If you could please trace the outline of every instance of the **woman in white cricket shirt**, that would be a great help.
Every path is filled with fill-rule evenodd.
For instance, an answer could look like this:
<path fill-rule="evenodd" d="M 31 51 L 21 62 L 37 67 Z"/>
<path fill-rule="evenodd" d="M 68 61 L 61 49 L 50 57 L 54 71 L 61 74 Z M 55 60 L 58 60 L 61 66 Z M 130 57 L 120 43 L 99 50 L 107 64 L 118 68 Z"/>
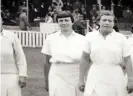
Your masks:
<path fill-rule="evenodd" d="M 51 67 L 49 73 L 49 75 L 45 74 L 45 80 L 46 80 L 45 84 L 48 84 L 47 79 L 48 77 L 49 85 L 49 96 L 79 96 L 83 93 L 80 93 L 80 92 L 77 85 L 79 81 L 79 61 L 80 61 L 84 45 L 84 38 L 82 35 L 75 33 L 72 29 L 72 25 L 74 21 L 74 20 L 71 13 L 67 11 L 63 11 L 58 14 L 56 19 L 61 29 L 61 31 L 59 31 L 48 36 L 44 45 L 42 49 L 42 53 L 44 53 L 46 58 L 45 59 L 45 64 L 48 64 L 46 65 L 50 67 L 50 63 L 51 63 Z M 49 68 L 45 65 L 45 67 L 44 71 L 45 71 Z"/>
<path fill-rule="evenodd" d="M 129 53 L 126 49 L 127 45 L 125 36 L 121 34 L 116 32 L 113 30 L 114 22 L 114 18 L 113 14 L 109 11 L 104 11 L 101 16 L 100 18 L 99 25 L 100 23 L 100 28 L 99 32 L 94 32 L 86 36 L 87 42 L 84 50 L 83 53 L 80 65 L 80 77 L 79 88 L 82 92 L 83 90 L 83 85 L 85 85 L 85 88 L 84 96 L 126 96 L 127 94 L 127 90 L 129 94 L 130 93 L 133 92 L 133 73 L 132 66 Z M 126 64 L 126 69 L 128 77 L 128 83 L 126 86 L 125 78 L 124 74 L 121 67 L 120 67 L 123 60 L 123 57 Z M 85 84 L 84 79 L 85 75 L 88 66 L 88 70 L 89 68 L 87 79 Z M 92 62 L 92 64 L 90 64 L 90 59 Z M 128 88 L 128 90 L 125 89 Z"/>
<path fill-rule="evenodd" d="M 0 50 L 1 70 L 1 74 L 0 72 L 1 78 L 1 96 L 21 96 L 21 88 L 25 87 L 26 86 L 27 70 L 27 66 L 25 56 L 20 42 L 16 35 L 12 32 L 2 29 L 2 20 L 0 15 L 0 41 L 1 41 L 0 45 L 1 49 Z"/>

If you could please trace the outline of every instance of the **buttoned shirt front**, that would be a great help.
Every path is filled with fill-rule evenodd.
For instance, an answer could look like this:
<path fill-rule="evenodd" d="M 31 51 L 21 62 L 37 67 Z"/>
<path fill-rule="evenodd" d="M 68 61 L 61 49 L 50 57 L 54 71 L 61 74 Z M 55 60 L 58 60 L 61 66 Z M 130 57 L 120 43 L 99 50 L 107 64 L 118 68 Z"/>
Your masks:
<path fill-rule="evenodd" d="M 1 45 L 0 55 L 1 57 L 1 74 L 18 74 L 20 76 L 27 76 L 27 66 L 25 57 L 21 44 L 19 40 L 15 34 L 9 31 L 5 30 L 4 29 L 0 35 Z"/>
<path fill-rule="evenodd" d="M 42 50 L 42 53 L 47 54 L 52 56 L 52 59 L 51 57 L 50 62 L 55 63 L 59 61 L 60 62 L 64 62 L 71 63 L 77 61 L 78 61 L 82 58 L 81 57 L 83 50 L 85 42 L 85 37 L 78 34 L 74 32 L 72 32 L 70 36 L 68 38 L 64 36 L 61 32 L 60 30 L 59 32 L 57 32 L 48 36 L 44 43 Z"/>
<path fill-rule="evenodd" d="M 94 32 L 90 33 L 87 35 L 86 36 L 87 41 L 86 45 L 84 49 L 84 51 L 90 54 L 91 59 L 94 64 L 102 64 L 106 65 L 110 64 L 112 65 L 116 64 L 117 65 L 122 63 L 122 58 L 128 56 L 129 54 L 128 48 L 126 47 L 128 47 L 126 43 L 126 39 L 124 35 L 121 34 L 116 32 L 113 29 L 113 32 L 109 34 L 106 38 L 103 37 L 100 32 Z"/>

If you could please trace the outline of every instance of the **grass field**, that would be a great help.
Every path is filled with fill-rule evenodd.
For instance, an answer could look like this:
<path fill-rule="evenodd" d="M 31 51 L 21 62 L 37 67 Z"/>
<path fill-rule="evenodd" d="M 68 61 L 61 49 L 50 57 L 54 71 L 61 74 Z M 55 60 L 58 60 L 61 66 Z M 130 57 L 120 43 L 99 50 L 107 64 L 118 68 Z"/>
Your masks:
<path fill-rule="evenodd" d="M 43 58 L 43 54 L 41 52 L 41 48 L 24 48 L 24 51 L 26 56 L 28 68 L 28 80 L 27 85 L 26 87 L 22 89 L 22 92 L 23 96 L 48 96 L 48 93 L 45 91 L 44 86 L 44 78 L 43 69 L 44 65 L 43 63 L 44 59 Z M 129 96 L 133 96 L 133 92 L 132 94 Z"/>
<path fill-rule="evenodd" d="M 44 59 L 43 58 L 43 54 L 41 54 L 41 48 L 24 48 L 24 51 L 26 56 L 28 68 L 28 80 L 27 85 L 23 90 L 22 88 L 22 92 L 23 96 L 48 96 L 48 94 L 44 89 L 44 82 L 43 67 L 43 63 Z"/>

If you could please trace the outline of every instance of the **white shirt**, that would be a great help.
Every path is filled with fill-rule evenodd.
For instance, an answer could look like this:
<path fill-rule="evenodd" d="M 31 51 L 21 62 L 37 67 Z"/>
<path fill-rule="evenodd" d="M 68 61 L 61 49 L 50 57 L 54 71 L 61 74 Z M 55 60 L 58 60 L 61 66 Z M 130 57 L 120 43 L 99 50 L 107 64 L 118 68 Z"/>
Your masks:
<path fill-rule="evenodd" d="M 133 64 L 133 36 L 132 34 L 131 38 L 128 39 L 127 42 L 129 45 L 129 47 L 131 58 Z"/>
<path fill-rule="evenodd" d="M 46 40 L 44 44 L 42 49 L 42 53 L 47 54 L 52 56 L 52 59 L 51 57 L 50 62 L 54 63 L 58 61 L 64 62 L 68 62 L 70 63 L 75 61 L 79 61 L 81 58 L 81 57 L 83 50 L 85 42 L 85 37 L 74 32 L 72 32 L 72 33 L 67 39 L 61 32 L 60 30 L 59 32 L 49 35 Z"/>
<path fill-rule="evenodd" d="M 27 76 L 27 65 L 24 53 L 20 42 L 16 35 L 12 32 L 6 30 L 2 30 L 4 31 L 0 34 L 1 46 L 0 54 L 1 58 L 1 74 L 18 74 L 20 76 Z"/>
<path fill-rule="evenodd" d="M 104 38 L 101 34 L 100 32 L 92 32 L 86 35 L 86 38 L 88 42 L 87 42 L 85 47 L 84 50 L 86 53 L 90 53 L 90 55 L 91 59 L 94 64 L 104 64 L 108 65 L 106 64 L 112 65 L 117 64 L 121 64 L 122 62 L 122 58 L 128 56 L 129 54 L 127 47 L 126 40 L 125 36 L 121 34 L 114 31 L 108 35 L 104 40 Z"/>

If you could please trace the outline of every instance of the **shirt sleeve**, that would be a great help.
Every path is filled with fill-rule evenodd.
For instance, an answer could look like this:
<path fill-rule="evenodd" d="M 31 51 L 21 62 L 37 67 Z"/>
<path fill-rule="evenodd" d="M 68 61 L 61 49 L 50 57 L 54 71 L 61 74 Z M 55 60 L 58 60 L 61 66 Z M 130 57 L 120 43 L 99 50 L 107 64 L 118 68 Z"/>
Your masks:
<path fill-rule="evenodd" d="M 133 57 L 132 51 L 133 53 L 133 37 L 132 37 L 128 39 L 129 47 L 130 55 L 132 55 Z"/>
<path fill-rule="evenodd" d="M 89 40 L 87 35 L 86 34 L 85 41 L 85 42 L 83 50 L 84 52 L 89 53 L 91 52 L 91 50 L 90 47 L 91 49 L 90 44 L 90 40 Z"/>
<path fill-rule="evenodd" d="M 130 45 L 131 46 L 129 41 L 128 38 L 127 40 L 125 36 L 123 39 L 123 46 L 122 44 L 123 52 L 123 57 L 126 57 L 130 55 L 130 47 L 131 49 Z"/>
<path fill-rule="evenodd" d="M 18 68 L 19 74 L 19 76 L 22 76 L 27 77 L 27 64 L 26 60 L 25 55 L 20 42 L 18 38 L 14 33 L 13 35 L 13 39 L 14 37 L 13 41 L 14 39 L 13 44 L 14 54 L 15 62 Z"/>
<path fill-rule="evenodd" d="M 130 52 L 132 63 L 133 65 L 133 35 L 130 40 L 131 43 L 130 48 Z"/>
<path fill-rule="evenodd" d="M 42 51 L 40 51 L 44 54 L 50 55 L 51 56 L 50 41 L 50 37 L 49 35 L 46 39 L 45 41 L 44 39 L 44 45 L 43 43 Z"/>

